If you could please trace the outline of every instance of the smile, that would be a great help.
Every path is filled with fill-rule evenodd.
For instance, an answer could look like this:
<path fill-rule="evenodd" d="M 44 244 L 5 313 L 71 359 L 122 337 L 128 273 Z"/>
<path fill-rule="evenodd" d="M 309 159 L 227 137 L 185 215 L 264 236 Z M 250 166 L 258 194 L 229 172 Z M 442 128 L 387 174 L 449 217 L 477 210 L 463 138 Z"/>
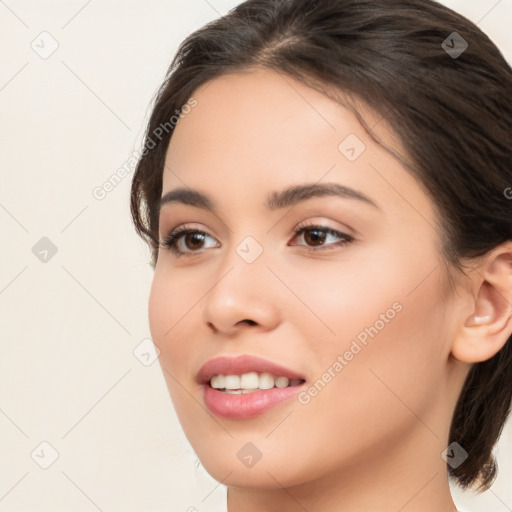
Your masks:
<path fill-rule="evenodd" d="M 269 373 L 248 372 L 241 375 L 215 375 L 210 380 L 210 385 L 212 388 L 233 394 L 244 394 L 254 392 L 260 390 L 266 390 L 274 388 L 284 388 L 298 385 L 304 382 L 304 379 L 290 379 L 284 376 L 275 376 Z"/>
<path fill-rule="evenodd" d="M 215 415 L 229 419 L 246 419 L 261 415 L 270 409 L 296 396 L 302 388 L 306 381 L 302 375 L 290 369 L 264 359 L 246 355 L 235 357 L 218 357 L 209 361 L 201 368 L 196 377 L 196 381 L 203 386 L 203 398 L 206 406 Z"/>

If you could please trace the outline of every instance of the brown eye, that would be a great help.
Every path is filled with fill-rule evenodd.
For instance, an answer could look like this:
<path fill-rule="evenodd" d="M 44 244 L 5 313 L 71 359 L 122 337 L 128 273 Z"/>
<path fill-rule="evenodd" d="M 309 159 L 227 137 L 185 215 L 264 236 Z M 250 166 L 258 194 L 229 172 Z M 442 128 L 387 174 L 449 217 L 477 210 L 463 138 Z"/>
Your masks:
<path fill-rule="evenodd" d="M 184 243 L 187 248 L 192 250 L 196 249 L 201 248 L 201 246 L 204 242 L 204 234 L 199 232 L 191 232 L 193 233 L 188 233 L 183 236 Z"/>
<path fill-rule="evenodd" d="M 164 241 L 160 243 L 160 246 L 164 248 L 169 248 L 177 256 L 199 254 L 207 238 L 212 238 L 205 232 L 195 229 L 187 228 L 180 226 L 171 232 Z"/>
<path fill-rule="evenodd" d="M 325 241 L 327 237 L 326 232 L 315 228 L 316 229 L 304 230 L 304 240 L 309 244 L 314 245 L 312 246 L 318 245 L 322 245 Z"/>
<path fill-rule="evenodd" d="M 295 239 L 301 235 L 302 235 L 307 247 L 314 249 L 316 247 L 320 248 L 321 251 L 323 248 L 330 249 L 341 246 L 347 245 L 354 240 L 351 236 L 328 227 L 319 225 L 300 225 L 295 232 Z M 341 243 L 325 243 L 328 237 L 332 237 L 341 239 Z"/>

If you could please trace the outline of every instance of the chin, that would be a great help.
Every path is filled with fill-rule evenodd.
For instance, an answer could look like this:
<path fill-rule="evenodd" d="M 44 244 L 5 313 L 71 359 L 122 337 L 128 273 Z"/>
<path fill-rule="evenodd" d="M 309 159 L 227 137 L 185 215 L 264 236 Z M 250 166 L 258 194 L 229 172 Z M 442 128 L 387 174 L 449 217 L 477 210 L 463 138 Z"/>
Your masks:
<path fill-rule="evenodd" d="M 203 466 L 210 475 L 217 481 L 226 486 L 259 489 L 279 489 L 283 487 L 287 488 L 302 484 L 307 480 L 305 479 L 297 479 L 297 475 L 293 475 L 288 471 L 277 470 L 272 464 L 260 466 L 261 461 L 251 468 L 234 467 L 228 464 L 223 464 L 215 460 L 212 464 L 203 463 Z"/>
<path fill-rule="evenodd" d="M 295 447 L 286 447 L 284 443 L 279 448 L 275 447 L 262 448 L 259 454 L 256 447 L 252 443 L 236 439 L 229 445 L 219 443 L 218 440 L 199 447 L 192 445 L 202 465 L 211 477 L 224 485 L 244 488 L 279 489 L 283 487 L 291 487 L 304 484 L 314 479 L 318 468 L 314 468 L 314 460 L 311 465 L 307 463 L 308 458 L 306 453 L 301 456 L 300 451 Z M 298 455 L 298 460 L 290 460 L 290 454 Z"/>

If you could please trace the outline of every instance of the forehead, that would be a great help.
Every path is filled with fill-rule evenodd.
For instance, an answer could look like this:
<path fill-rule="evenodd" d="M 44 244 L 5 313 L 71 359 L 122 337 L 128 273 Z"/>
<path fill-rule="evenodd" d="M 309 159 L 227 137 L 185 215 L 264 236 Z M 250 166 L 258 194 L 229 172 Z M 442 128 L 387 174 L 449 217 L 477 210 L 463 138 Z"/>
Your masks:
<path fill-rule="evenodd" d="M 226 158 L 245 152 L 247 158 L 254 156 L 260 159 L 271 155 L 275 162 L 282 155 L 289 157 L 289 153 L 300 154 L 302 150 L 322 143 L 336 155 L 338 151 L 338 140 L 341 134 L 349 132 L 357 122 L 346 109 L 323 94 L 289 76 L 266 69 L 258 69 L 249 72 L 226 74 L 207 83 L 194 92 L 193 96 L 197 102 L 197 106 L 179 122 L 171 139 L 169 151 L 174 157 L 185 156 L 176 154 L 190 151 L 200 145 L 201 153 L 218 153 L 222 149 L 222 156 Z M 196 150 L 194 157 L 199 157 Z"/>
<path fill-rule="evenodd" d="M 432 206 L 416 180 L 386 151 L 371 138 L 350 110 L 322 93 L 287 75 L 263 68 L 248 72 L 227 74 L 208 82 L 195 91 L 192 96 L 197 102 L 196 106 L 181 118 L 175 129 L 169 145 L 163 177 L 163 193 L 175 187 L 188 187 L 212 191 L 211 195 L 220 197 L 250 192 L 252 196 L 259 195 L 266 198 L 268 190 L 277 190 L 293 184 L 317 181 L 336 181 L 348 186 L 362 190 L 377 202 L 414 211 L 410 204 L 415 204 L 426 218 L 432 217 Z M 369 125 L 378 127 L 377 135 L 402 155 L 403 151 L 396 137 L 377 113 L 366 108 L 364 115 Z"/>

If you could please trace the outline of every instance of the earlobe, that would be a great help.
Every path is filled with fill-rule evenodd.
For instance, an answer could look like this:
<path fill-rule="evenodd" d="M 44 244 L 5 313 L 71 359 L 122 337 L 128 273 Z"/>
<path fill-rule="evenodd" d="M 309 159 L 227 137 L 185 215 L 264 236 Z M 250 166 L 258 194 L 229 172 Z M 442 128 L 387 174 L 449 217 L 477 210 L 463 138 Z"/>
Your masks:
<path fill-rule="evenodd" d="M 474 363 L 488 360 L 501 350 L 512 334 L 512 242 L 506 242 L 493 250 L 479 267 L 475 269 L 472 279 L 476 289 L 476 294 L 472 301 L 472 312 L 465 320 L 452 346 L 452 354 L 455 359 L 470 363 Z"/>

